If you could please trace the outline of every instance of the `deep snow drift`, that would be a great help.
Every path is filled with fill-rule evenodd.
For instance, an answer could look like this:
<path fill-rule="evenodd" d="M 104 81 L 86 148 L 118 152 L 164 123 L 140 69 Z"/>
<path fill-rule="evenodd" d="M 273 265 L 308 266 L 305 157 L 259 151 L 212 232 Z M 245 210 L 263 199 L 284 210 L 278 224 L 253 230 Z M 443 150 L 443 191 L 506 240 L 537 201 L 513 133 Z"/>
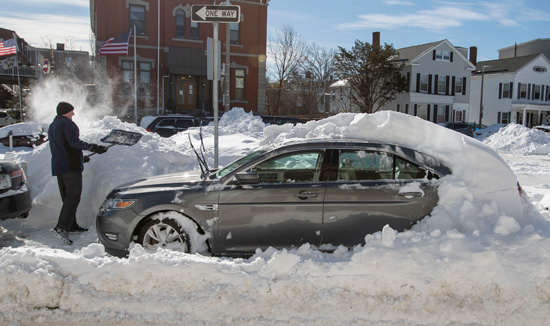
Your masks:
<path fill-rule="evenodd" d="M 440 203 L 433 213 L 408 232 L 397 233 L 390 229 L 366 237 L 367 244 L 350 250 L 340 248 L 331 254 L 321 253 L 305 245 L 295 250 L 267 250 L 247 259 L 215 258 L 161 250 L 150 255 L 136 246 L 128 259 L 118 259 L 105 254 L 102 246 L 96 243 L 94 220 L 98 208 L 111 188 L 124 182 L 147 176 L 199 169 L 189 144 L 188 133 L 195 145 L 199 143 L 199 129 L 194 129 L 167 139 L 148 133 L 133 147 L 115 146 L 103 155 L 94 155 L 85 167 L 83 196 L 78 215 L 79 223 L 92 228 L 83 235 L 73 235 L 74 246 L 64 246 L 49 234 L 49 228 L 55 225 L 60 204 L 56 181 L 50 174 L 49 144 L 5 153 L 5 158 L 27 162 L 29 180 L 33 193 L 33 209 L 27 220 L 1 221 L 0 249 L 0 323 L 11 325 L 137 324 L 166 325 L 546 325 L 550 311 L 550 241 L 549 214 L 542 205 L 546 190 L 550 188 L 550 172 L 542 167 L 548 158 L 550 135 L 512 125 L 485 139 L 484 143 L 457 136 L 454 132 L 409 116 L 387 112 L 372 115 L 344 114 L 294 127 L 290 125 L 265 127 L 261 119 L 235 108 L 222 117 L 220 124 L 220 165 L 224 165 L 262 144 L 299 138 L 376 137 L 381 140 L 396 137 L 423 151 L 446 157 L 456 169 L 454 175 L 441 180 Z M 537 177 L 541 182 L 524 187 L 536 196 L 523 203 L 523 214 L 516 216 L 504 214 L 499 205 L 475 195 L 490 186 L 482 171 L 491 171 L 491 164 L 473 166 L 470 148 L 484 149 L 487 144 L 502 153 L 515 172 Z M 146 133 L 143 129 L 108 116 L 101 119 L 88 119 L 77 110 L 75 120 L 80 127 L 82 139 L 96 143 L 113 128 Z M 203 127 L 208 162 L 212 165 L 213 127 Z M 499 156 L 487 155 L 481 162 L 502 161 Z M 425 128 L 410 128 L 421 123 Z"/>

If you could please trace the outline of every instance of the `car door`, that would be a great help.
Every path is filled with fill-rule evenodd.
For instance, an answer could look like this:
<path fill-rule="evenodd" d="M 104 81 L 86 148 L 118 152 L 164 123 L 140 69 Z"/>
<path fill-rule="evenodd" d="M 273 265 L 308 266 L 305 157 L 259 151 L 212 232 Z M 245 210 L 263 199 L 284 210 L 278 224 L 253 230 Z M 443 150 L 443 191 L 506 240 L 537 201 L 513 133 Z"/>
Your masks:
<path fill-rule="evenodd" d="M 336 168 L 335 178 L 328 185 L 325 197 L 323 223 L 323 244 L 353 246 L 359 244 L 364 244 L 365 235 L 381 231 L 386 224 L 398 231 L 402 231 L 408 228 L 419 219 L 429 214 L 438 201 L 434 182 L 428 180 L 426 170 L 415 164 L 390 153 L 373 150 L 349 149 L 333 150 L 332 163 Z"/>
<path fill-rule="evenodd" d="M 269 247 L 282 248 L 288 248 L 297 247 L 305 243 L 319 245 L 321 237 L 323 200 L 327 183 L 318 181 L 324 156 L 324 150 L 306 150 L 282 154 L 263 161 L 246 170 L 260 175 L 260 183 L 249 185 L 226 187 L 220 192 L 219 207 L 219 241 L 222 252 L 252 252 L 257 248 L 265 249 Z"/>

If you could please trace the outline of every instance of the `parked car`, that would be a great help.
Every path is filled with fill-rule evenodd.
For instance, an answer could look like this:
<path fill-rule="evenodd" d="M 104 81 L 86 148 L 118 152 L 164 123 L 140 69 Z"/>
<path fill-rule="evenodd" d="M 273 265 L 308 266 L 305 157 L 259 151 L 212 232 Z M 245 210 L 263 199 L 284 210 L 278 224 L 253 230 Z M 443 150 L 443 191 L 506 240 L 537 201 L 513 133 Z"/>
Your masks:
<path fill-rule="evenodd" d="M 210 122 L 204 119 L 199 118 L 191 116 L 179 115 L 167 115 L 163 116 L 159 116 L 153 117 L 149 116 L 142 118 L 140 125 L 148 131 L 156 133 L 163 137 L 170 137 L 178 133 L 186 130 L 191 127 L 196 127 L 208 125 Z"/>
<path fill-rule="evenodd" d="M 403 146 L 355 140 L 341 141 L 337 140 L 317 141 L 310 140 L 273 148 L 258 150 L 201 179 L 200 173 L 180 173 L 139 180 L 117 187 L 109 193 L 97 216 L 97 230 L 100 241 L 109 253 L 121 257 L 127 255 L 130 243 L 134 241 L 150 251 L 160 247 L 198 253 L 204 247 L 213 255 L 242 257 L 252 255 L 257 248 L 292 248 L 307 243 L 324 248 L 341 245 L 350 247 L 364 243 L 365 234 L 380 231 L 387 224 L 399 231 L 406 230 L 432 211 L 438 202 L 437 179 L 450 173 L 450 169 L 436 158 Z"/>
<path fill-rule="evenodd" d="M 23 168 L 14 161 L 0 160 L 0 220 L 20 217 L 25 218 L 28 216 L 31 209 L 32 202 L 30 189 L 27 184 L 27 180 L 25 172 Z"/>
<path fill-rule="evenodd" d="M 14 123 L 15 122 L 13 118 L 9 115 L 7 111 L 3 110 L 0 110 L 0 127 L 10 125 Z"/>
<path fill-rule="evenodd" d="M 544 125 L 541 125 L 533 127 L 533 129 L 539 130 L 544 132 L 549 133 L 550 131 L 550 126 Z"/>
<path fill-rule="evenodd" d="M 37 146 L 47 141 L 47 132 L 49 123 L 27 122 L 25 123 L 19 123 L 0 128 L 0 142 L 5 146 L 10 146 L 10 137 L 11 135 L 12 146 L 17 147 L 21 146 L 30 147 Z"/>
<path fill-rule="evenodd" d="M 301 119 L 295 117 L 279 116 L 261 116 L 261 117 L 263 121 L 266 125 L 283 125 L 289 123 L 293 123 L 291 124 L 295 125 L 299 123 L 305 123 L 305 121 Z"/>
<path fill-rule="evenodd" d="M 471 124 L 464 122 L 446 122 L 442 123 L 438 123 L 441 125 L 445 127 L 456 131 L 463 134 L 473 137 L 474 128 Z"/>

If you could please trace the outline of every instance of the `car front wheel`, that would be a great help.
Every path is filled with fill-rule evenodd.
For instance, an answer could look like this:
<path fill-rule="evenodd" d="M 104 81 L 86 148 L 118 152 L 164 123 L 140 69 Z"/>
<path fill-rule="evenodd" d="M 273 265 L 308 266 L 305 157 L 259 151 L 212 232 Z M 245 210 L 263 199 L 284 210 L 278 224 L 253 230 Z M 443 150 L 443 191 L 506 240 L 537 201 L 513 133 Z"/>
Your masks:
<path fill-rule="evenodd" d="M 188 230 L 180 226 L 178 222 L 171 218 L 166 218 L 162 219 L 154 218 L 144 224 L 138 235 L 137 241 L 145 250 L 154 252 L 159 248 L 167 249 L 189 253 L 191 252 L 191 243 Z"/>

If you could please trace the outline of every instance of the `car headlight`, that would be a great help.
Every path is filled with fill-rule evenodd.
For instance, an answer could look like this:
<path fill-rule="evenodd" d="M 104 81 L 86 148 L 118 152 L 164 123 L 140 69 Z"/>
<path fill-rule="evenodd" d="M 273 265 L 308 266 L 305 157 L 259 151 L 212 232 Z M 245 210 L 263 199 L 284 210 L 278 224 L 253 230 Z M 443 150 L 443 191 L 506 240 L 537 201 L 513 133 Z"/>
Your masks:
<path fill-rule="evenodd" d="M 130 199 L 108 199 L 104 202 L 103 209 L 106 210 L 121 210 L 126 209 L 132 206 L 138 200 Z"/>

